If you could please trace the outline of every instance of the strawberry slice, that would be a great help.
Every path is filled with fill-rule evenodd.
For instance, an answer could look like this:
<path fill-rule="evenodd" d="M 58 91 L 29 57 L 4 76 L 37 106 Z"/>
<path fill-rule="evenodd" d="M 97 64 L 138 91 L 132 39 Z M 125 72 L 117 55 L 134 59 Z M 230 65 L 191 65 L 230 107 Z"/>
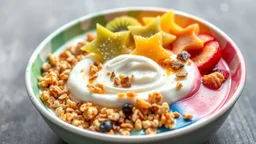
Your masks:
<path fill-rule="evenodd" d="M 222 74 L 224 76 L 225 80 L 223 81 L 226 81 L 229 77 L 230 73 L 228 71 L 221 69 L 215 68 L 214 67 L 213 72 L 218 72 Z"/>
<path fill-rule="evenodd" d="M 209 72 L 213 70 L 213 69 L 220 60 L 221 58 L 221 50 L 218 42 L 217 41 L 213 41 L 206 43 L 206 44 L 200 53 L 194 57 L 192 59 L 197 66 L 202 75 Z"/>
<path fill-rule="evenodd" d="M 198 35 L 199 39 L 204 43 L 204 45 L 208 42 L 213 41 L 216 39 L 214 37 L 208 34 L 204 34 L 206 33 L 202 34 L 200 34 Z"/>

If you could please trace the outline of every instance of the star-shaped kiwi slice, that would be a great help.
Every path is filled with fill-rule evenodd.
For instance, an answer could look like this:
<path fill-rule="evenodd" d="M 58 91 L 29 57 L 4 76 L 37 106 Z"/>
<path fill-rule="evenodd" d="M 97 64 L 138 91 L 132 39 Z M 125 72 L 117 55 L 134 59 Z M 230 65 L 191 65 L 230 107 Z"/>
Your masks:
<path fill-rule="evenodd" d="M 134 36 L 135 44 L 135 48 L 133 52 L 131 54 L 139 55 L 147 57 L 157 62 L 159 62 L 159 61 L 170 57 L 171 53 L 162 47 L 162 35 L 160 31 L 152 36 L 148 38 L 147 38 L 140 36 L 136 35 Z"/>
<path fill-rule="evenodd" d="M 144 26 L 129 26 L 128 28 L 130 31 L 132 35 L 137 35 L 148 38 L 154 35 L 159 32 L 162 34 L 162 44 L 163 46 L 167 46 L 171 43 L 176 39 L 176 36 L 173 35 L 165 32 L 161 31 L 160 21 L 160 17 L 158 15 L 158 17 L 151 21 L 151 22 Z"/>
<path fill-rule="evenodd" d="M 130 52 L 127 48 L 126 44 L 127 44 L 129 37 L 129 31 L 117 32 L 115 33 L 105 28 L 99 24 L 97 24 L 97 38 L 91 42 L 82 47 L 81 49 L 85 51 L 94 53 L 99 56 L 105 61 L 109 60 L 117 56 L 122 54 L 126 54 Z"/>

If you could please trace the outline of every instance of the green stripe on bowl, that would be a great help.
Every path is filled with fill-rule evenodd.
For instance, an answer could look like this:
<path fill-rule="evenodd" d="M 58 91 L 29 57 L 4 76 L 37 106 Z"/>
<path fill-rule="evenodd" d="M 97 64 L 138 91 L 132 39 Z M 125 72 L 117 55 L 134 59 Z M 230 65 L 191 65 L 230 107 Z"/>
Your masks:
<path fill-rule="evenodd" d="M 63 45 L 64 44 L 68 41 L 76 36 L 80 35 L 80 34 L 84 33 L 84 30 L 82 30 L 80 25 L 81 25 L 79 21 L 78 23 L 69 28 L 70 29 L 65 30 L 63 34 L 64 38 L 64 43 L 60 44 Z"/>
<path fill-rule="evenodd" d="M 131 10 L 133 11 L 128 11 L 127 14 L 129 16 L 137 18 L 141 12 L 142 11 L 136 10 Z"/>
<path fill-rule="evenodd" d="M 81 23 L 76 23 L 76 24 L 62 32 L 56 35 L 51 41 L 51 47 L 52 53 L 53 53 L 68 41 L 76 36 L 80 35 L 81 34 L 85 32 L 81 29 L 80 24 Z"/>
<path fill-rule="evenodd" d="M 34 94 L 39 96 L 38 80 L 37 79 L 40 75 L 41 77 L 41 68 L 43 64 L 43 62 L 40 57 L 39 55 L 38 55 L 35 60 L 33 64 L 32 63 L 31 72 L 32 72 L 31 75 L 31 81 L 33 92 L 36 93 Z"/>
<path fill-rule="evenodd" d="M 62 32 L 58 34 L 51 40 L 51 48 L 53 54 L 59 47 L 60 47 L 65 43 L 64 34 L 64 32 Z"/>
<path fill-rule="evenodd" d="M 98 14 L 94 16 L 91 20 L 90 26 L 87 31 L 95 30 L 96 29 L 96 25 L 97 23 L 103 25 L 101 26 L 105 26 L 107 22 L 105 19 L 105 16 L 102 14 Z"/>

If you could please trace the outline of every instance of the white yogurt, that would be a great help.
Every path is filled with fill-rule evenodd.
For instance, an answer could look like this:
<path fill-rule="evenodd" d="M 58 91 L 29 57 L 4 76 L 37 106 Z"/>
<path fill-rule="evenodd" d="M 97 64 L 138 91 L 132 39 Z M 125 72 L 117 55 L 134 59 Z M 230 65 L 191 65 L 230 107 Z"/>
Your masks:
<path fill-rule="evenodd" d="M 121 107 L 125 103 L 130 103 L 134 104 L 136 99 L 118 98 L 117 94 L 132 91 L 136 93 L 138 98 L 146 100 L 148 99 L 148 94 L 154 92 L 159 92 L 162 94 L 164 102 L 172 103 L 187 96 L 190 92 L 191 89 L 194 89 L 194 85 L 200 84 L 199 72 L 194 63 L 188 65 L 187 62 L 182 70 L 188 72 L 187 76 L 182 82 L 183 87 L 177 91 L 176 87 L 177 81 L 175 74 L 166 75 L 166 68 L 163 68 L 154 61 L 150 59 L 143 56 L 131 55 L 127 54 L 118 56 L 108 61 L 103 64 L 103 68 L 98 73 L 98 77 L 93 83 L 100 83 L 104 85 L 106 89 L 106 94 L 101 94 L 91 93 L 87 87 L 89 76 L 89 65 L 97 61 L 96 57 L 94 55 L 90 54 L 83 60 L 78 63 L 73 69 L 70 75 L 67 83 L 67 87 L 71 94 L 75 99 L 79 101 L 90 102 L 103 106 L 110 107 Z M 117 87 L 113 85 L 113 81 L 106 74 L 107 72 L 111 72 L 114 71 L 117 76 L 121 75 L 129 76 L 134 75 L 134 79 L 132 83 L 132 87 L 128 88 Z M 176 56 L 172 54 L 172 59 L 176 59 Z"/>

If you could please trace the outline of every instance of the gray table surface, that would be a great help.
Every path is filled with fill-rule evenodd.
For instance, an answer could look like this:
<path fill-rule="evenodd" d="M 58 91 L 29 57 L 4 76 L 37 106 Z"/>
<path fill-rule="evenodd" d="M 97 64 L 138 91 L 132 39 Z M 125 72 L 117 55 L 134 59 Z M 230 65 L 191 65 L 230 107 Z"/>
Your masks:
<path fill-rule="evenodd" d="M 32 105 L 27 96 L 24 77 L 25 73 L 25 68 L 29 58 L 36 47 L 44 38 L 56 29 L 68 22 L 74 19 L 90 13 L 112 8 L 130 6 L 153 6 L 178 9 L 201 17 L 216 25 L 229 35 L 237 44 L 240 48 L 245 58 L 247 65 L 247 83 L 241 97 L 235 106 L 229 117 L 217 133 L 212 136 L 205 144 L 251 144 L 256 143 L 256 114 L 256 100 L 253 82 L 256 80 L 254 73 L 256 62 L 255 50 L 256 48 L 256 21 L 255 17 L 256 13 L 256 0 L 203 0 L 193 1 L 179 0 L 175 1 L 167 0 L 106 0 L 79 0 L 75 1 L 61 0 L 37 0 L 0 0 L 0 144 L 64 144 L 65 142 L 55 135 L 42 119 L 37 111 Z"/>

